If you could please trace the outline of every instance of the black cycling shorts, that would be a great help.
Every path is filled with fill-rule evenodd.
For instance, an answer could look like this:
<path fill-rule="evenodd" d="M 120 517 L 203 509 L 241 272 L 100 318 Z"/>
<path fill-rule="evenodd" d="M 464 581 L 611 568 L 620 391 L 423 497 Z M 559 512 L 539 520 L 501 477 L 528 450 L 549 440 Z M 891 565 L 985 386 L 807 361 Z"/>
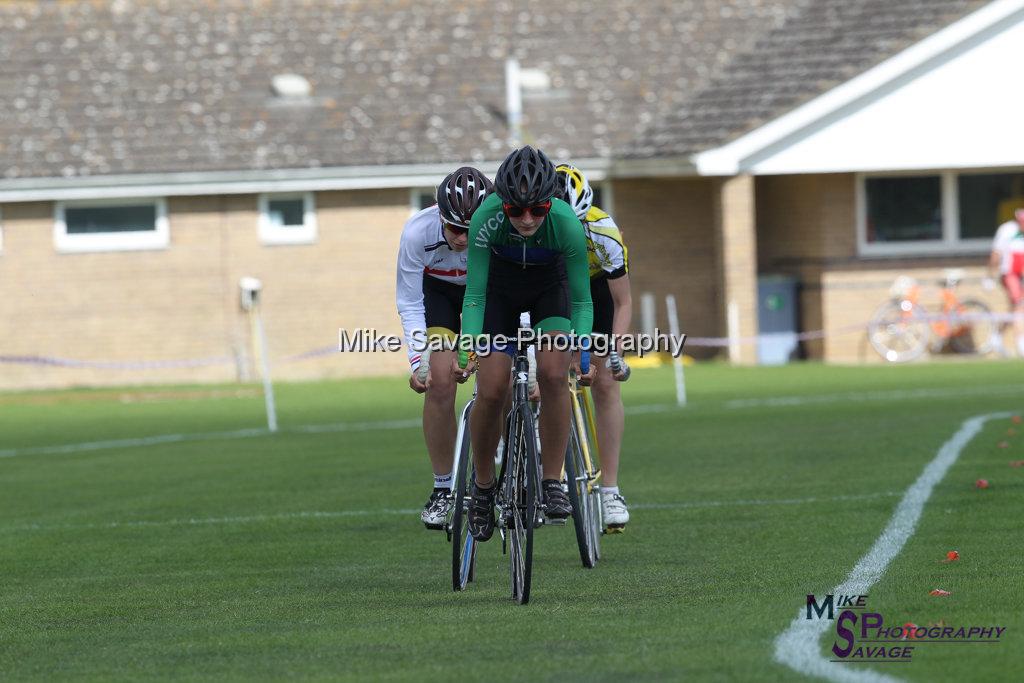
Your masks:
<path fill-rule="evenodd" d="M 593 326 L 592 330 L 594 334 L 612 335 L 613 329 L 613 322 L 615 309 L 609 285 L 609 278 L 602 276 L 590 280 L 591 295 L 593 306 Z"/>
<path fill-rule="evenodd" d="M 571 302 L 564 262 L 560 256 L 553 264 L 524 266 L 491 255 L 482 333 L 486 335 L 513 337 L 517 335 L 521 312 L 529 312 L 533 327 L 548 331 L 560 330 L 568 333 L 571 310 Z"/>
<path fill-rule="evenodd" d="M 434 329 L 439 328 L 458 334 L 461 328 L 461 313 L 466 287 L 424 274 L 422 287 L 423 293 L 425 318 L 428 334 L 440 333 Z"/>

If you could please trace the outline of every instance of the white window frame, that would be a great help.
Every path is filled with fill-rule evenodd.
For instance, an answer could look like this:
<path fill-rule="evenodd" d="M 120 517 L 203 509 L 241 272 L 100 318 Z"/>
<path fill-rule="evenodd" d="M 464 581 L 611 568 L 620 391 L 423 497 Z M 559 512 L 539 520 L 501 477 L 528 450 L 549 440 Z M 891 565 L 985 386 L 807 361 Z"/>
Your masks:
<path fill-rule="evenodd" d="M 53 234 L 55 249 L 60 253 L 114 252 L 120 251 L 157 250 L 167 249 L 170 244 L 169 224 L 166 197 L 157 198 L 135 198 L 59 201 L 54 203 L 54 221 Z M 66 222 L 66 208 L 124 207 L 141 205 L 154 205 L 156 209 L 155 230 L 141 231 L 79 234 L 68 234 Z"/>
<path fill-rule="evenodd" d="M 415 214 L 422 210 L 420 207 L 419 199 L 421 195 L 429 195 L 433 200 L 436 196 L 436 188 L 424 186 L 425 187 L 416 187 L 410 188 L 410 216 Z"/>
<path fill-rule="evenodd" d="M 271 246 L 282 245 L 312 244 L 317 241 L 317 219 L 314 192 L 299 192 L 297 193 L 285 193 L 259 194 L 258 199 L 258 235 L 262 244 Z M 303 226 L 272 226 L 269 217 L 269 201 L 283 199 L 303 199 Z"/>
<path fill-rule="evenodd" d="M 958 180 L 959 176 L 983 173 L 1018 172 L 1019 169 L 994 168 L 988 169 L 932 170 L 858 173 L 855 180 L 856 196 L 856 222 L 858 255 L 862 257 L 901 257 L 921 255 L 964 254 L 987 253 L 991 248 L 991 238 L 960 239 Z M 866 179 L 874 177 L 917 177 L 938 176 L 940 180 L 940 210 L 942 214 L 942 238 L 938 240 L 922 240 L 893 243 L 871 243 L 867 241 L 867 212 Z M 993 233 L 998 226 L 992 225 Z"/>
<path fill-rule="evenodd" d="M 603 180 L 590 184 L 595 188 L 599 187 L 602 195 L 602 204 L 599 208 L 614 218 L 614 200 L 612 184 L 611 180 Z"/>

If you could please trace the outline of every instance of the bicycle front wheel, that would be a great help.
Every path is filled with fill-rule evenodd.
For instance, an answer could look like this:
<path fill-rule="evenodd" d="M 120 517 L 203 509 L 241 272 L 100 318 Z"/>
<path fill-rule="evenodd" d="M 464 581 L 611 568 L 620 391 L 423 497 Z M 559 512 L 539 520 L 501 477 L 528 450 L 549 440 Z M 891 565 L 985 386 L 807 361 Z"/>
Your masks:
<path fill-rule="evenodd" d="M 470 474 L 471 451 L 470 447 L 469 418 L 471 407 L 467 406 L 463 413 L 463 421 L 459 431 L 459 442 L 457 446 L 456 474 L 453 492 L 453 512 L 451 524 L 452 561 L 452 583 L 454 591 L 462 591 L 474 577 L 476 560 L 477 544 L 468 531 L 468 509 L 470 493 L 469 488 L 473 478 Z"/>
<path fill-rule="evenodd" d="M 597 560 L 594 548 L 593 524 L 592 498 L 588 490 L 589 477 L 585 462 L 580 435 L 575 418 L 570 423 L 570 429 L 565 462 L 569 498 L 572 505 L 572 514 L 581 562 L 585 568 L 594 568 Z M 575 409 L 572 416 L 576 417 Z"/>
<path fill-rule="evenodd" d="M 930 329 L 921 308 L 907 301 L 893 300 L 880 307 L 873 316 L 868 328 L 868 338 L 873 348 L 887 361 L 896 363 L 914 360 L 923 354 L 927 347 L 930 336 Z"/>
<path fill-rule="evenodd" d="M 998 342 L 998 327 L 991 316 L 991 311 L 987 305 L 977 300 L 969 299 L 963 301 L 958 305 L 956 313 L 952 316 L 950 343 L 951 348 L 958 353 L 985 355 L 992 352 Z"/>
<path fill-rule="evenodd" d="M 509 436 L 508 460 L 505 464 L 505 480 L 503 484 L 504 503 L 503 512 L 506 522 L 506 533 L 510 565 L 511 597 L 520 604 L 528 604 L 531 589 L 534 527 L 536 526 L 538 490 L 537 486 L 538 456 L 536 445 L 536 428 L 532 412 L 527 404 L 520 404 L 514 409 Z"/>

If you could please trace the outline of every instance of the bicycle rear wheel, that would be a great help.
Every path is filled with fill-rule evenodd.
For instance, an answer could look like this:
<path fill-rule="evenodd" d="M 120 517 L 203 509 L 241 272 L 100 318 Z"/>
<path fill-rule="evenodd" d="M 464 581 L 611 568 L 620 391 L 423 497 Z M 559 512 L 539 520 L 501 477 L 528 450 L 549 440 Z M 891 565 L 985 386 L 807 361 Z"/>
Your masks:
<path fill-rule="evenodd" d="M 951 348 L 958 353 L 965 353 L 981 355 L 986 355 L 992 351 L 998 342 L 997 337 L 999 333 L 997 325 L 991 316 L 991 311 L 987 305 L 978 300 L 968 299 L 960 302 L 951 324 L 951 335 L 949 340 Z"/>
<path fill-rule="evenodd" d="M 470 494 L 469 488 L 474 478 L 471 474 L 471 457 L 469 425 L 471 403 L 463 412 L 463 420 L 460 430 L 460 441 L 457 445 L 458 455 L 453 493 L 453 514 L 451 524 L 452 562 L 452 583 L 454 591 L 462 591 L 475 576 L 477 545 L 468 530 L 468 509 Z"/>
<path fill-rule="evenodd" d="M 868 328 L 868 338 L 874 349 L 888 362 L 905 362 L 916 359 L 923 354 L 927 347 L 930 336 L 930 327 L 925 319 L 923 310 L 907 301 L 894 300 L 882 305 L 873 316 Z"/>
<path fill-rule="evenodd" d="M 527 404 L 520 404 L 514 409 L 509 434 L 510 447 L 505 465 L 503 488 L 504 505 L 503 510 L 506 523 L 506 535 L 510 565 L 511 593 L 513 599 L 520 604 L 527 604 L 530 596 L 532 577 L 533 540 L 537 514 L 537 478 L 538 456 L 535 437 L 536 429 L 532 413 Z"/>
<path fill-rule="evenodd" d="M 597 560 L 594 549 L 592 498 L 588 490 L 588 475 L 583 454 L 580 436 L 575 419 L 570 421 L 570 429 L 565 462 L 566 476 L 568 481 L 569 497 L 572 507 L 572 514 L 581 562 L 585 568 L 594 568 Z"/>

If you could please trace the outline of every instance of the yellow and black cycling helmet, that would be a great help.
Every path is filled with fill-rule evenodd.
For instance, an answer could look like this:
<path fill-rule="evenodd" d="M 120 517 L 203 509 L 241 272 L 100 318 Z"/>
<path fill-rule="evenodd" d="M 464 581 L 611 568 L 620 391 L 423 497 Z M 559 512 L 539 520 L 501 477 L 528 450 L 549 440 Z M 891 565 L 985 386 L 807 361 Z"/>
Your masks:
<path fill-rule="evenodd" d="M 561 164 L 556 167 L 556 172 L 558 176 L 563 199 L 572 206 L 578 218 L 582 221 L 593 206 L 593 192 L 586 178 L 578 168 L 569 164 Z"/>

